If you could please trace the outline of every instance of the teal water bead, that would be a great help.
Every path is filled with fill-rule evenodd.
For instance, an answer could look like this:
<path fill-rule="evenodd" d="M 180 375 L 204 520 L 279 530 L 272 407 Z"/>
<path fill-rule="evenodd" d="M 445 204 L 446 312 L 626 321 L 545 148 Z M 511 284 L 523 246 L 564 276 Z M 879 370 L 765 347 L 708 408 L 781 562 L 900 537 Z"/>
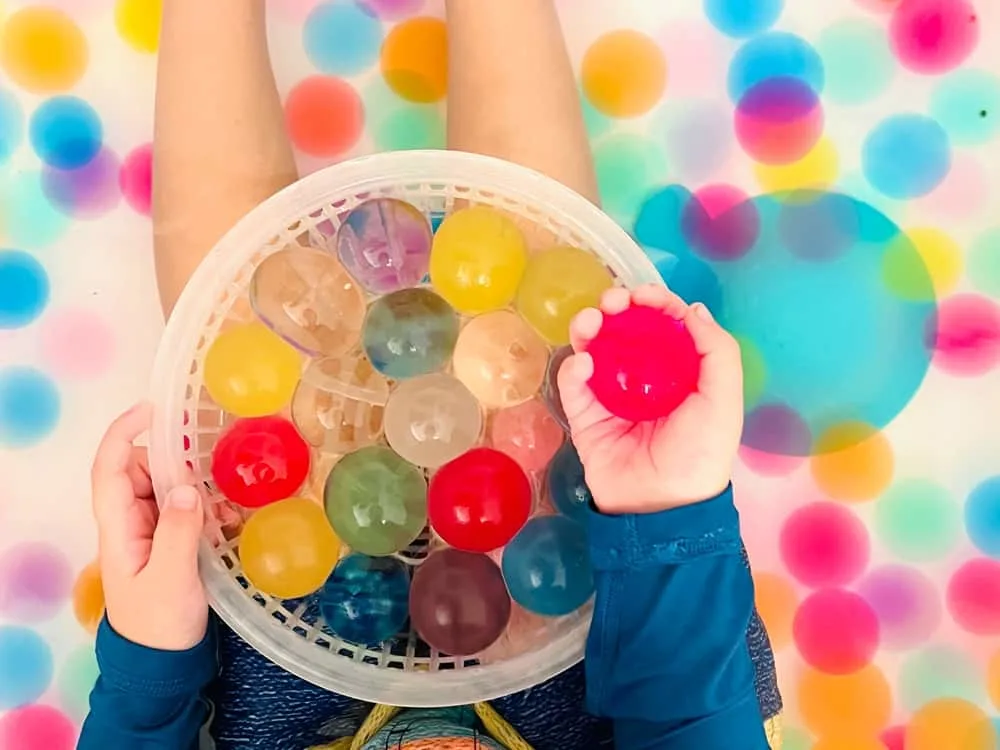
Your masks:
<path fill-rule="evenodd" d="M 402 630 L 408 618 L 409 606 L 410 574 L 407 566 L 399 560 L 389 557 L 372 557 L 355 553 L 341 559 L 317 597 L 320 611 L 330 631 L 344 640 L 361 645 L 374 646 L 395 636 Z"/>
<path fill-rule="evenodd" d="M 585 604 L 594 593 L 594 579 L 590 563 L 586 532 L 583 525 L 566 516 L 539 516 L 531 520 L 505 548 L 502 559 L 502 571 L 512 599 L 529 611 L 544 616 L 554 617 L 570 614 Z"/>
<path fill-rule="evenodd" d="M 424 288 L 413 288 L 394 292 L 378 299 L 370 306 L 365 323 L 363 341 L 365 351 L 374 368 L 390 378 L 399 379 L 411 378 L 441 370 L 451 357 L 459 334 L 459 317 L 452 307 L 434 292 Z"/>
<path fill-rule="evenodd" d="M 592 495 L 586 483 L 584 468 L 575 447 L 571 442 L 567 442 L 557 452 L 550 463 L 547 472 L 547 485 L 552 504 L 558 512 L 581 523 L 585 522 L 592 502 Z"/>
<path fill-rule="evenodd" d="M 420 535 L 427 522 L 427 484 L 422 472 L 382 445 L 372 445 L 346 455 L 332 469 L 325 484 L 324 503 L 327 516 L 340 539 L 354 551 L 373 556 L 387 556 L 406 548 Z"/>

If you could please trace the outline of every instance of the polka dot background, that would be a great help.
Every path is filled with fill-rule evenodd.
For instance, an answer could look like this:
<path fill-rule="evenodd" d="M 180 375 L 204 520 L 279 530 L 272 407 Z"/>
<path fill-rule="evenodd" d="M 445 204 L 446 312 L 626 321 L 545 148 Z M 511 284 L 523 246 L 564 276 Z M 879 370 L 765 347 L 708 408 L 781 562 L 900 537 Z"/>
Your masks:
<path fill-rule="evenodd" d="M 760 610 L 772 634 L 787 711 L 787 747 L 796 750 L 992 750 L 1000 743 L 1000 282 L 1000 162 L 1000 5 L 984 0 L 707 0 L 682 3 L 559 1 L 607 211 L 637 238 L 667 282 L 686 299 L 704 301 L 740 339 L 746 375 L 746 427 L 735 479 Z M 72 748 L 97 670 L 90 643 L 104 604 L 88 510 L 88 463 L 109 419 L 144 393 L 161 325 L 150 262 L 152 92 L 161 2 L 145 0 L 10 0 L 0 10 L 0 748 Z M 306 171 L 373 150 L 443 146 L 448 34 L 440 0 L 271 0 L 271 47 L 290 55 L 276 66 L 290 136 Z"/>

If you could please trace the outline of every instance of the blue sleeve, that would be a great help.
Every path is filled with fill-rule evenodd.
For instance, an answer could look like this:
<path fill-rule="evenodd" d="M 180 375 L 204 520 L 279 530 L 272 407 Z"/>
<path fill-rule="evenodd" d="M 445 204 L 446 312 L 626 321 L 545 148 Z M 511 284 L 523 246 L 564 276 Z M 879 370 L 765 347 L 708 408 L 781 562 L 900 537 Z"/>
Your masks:
<path fill-rule="evenodd" d="M 596 587 L 595 611 L 586 654 L 588 710 L 614 720 L 616 747 L 638 750 L 769 750 L 754 686 L 754 670 L 745 635 L 753 608 L 753 584 L 743 560 L 738 517 L 730 489 L 712 500 L 655 514 L 611 516 L 591 512 L 588 523 Z"/>
<path fill-rule="evenodd" d="M 200 731 L 209 716 L 209 706 L 202 694 L 217 672 L 217 652 L 214 628 L 211 624 L 203 641 L 192 649 L 180 652 L 169 652 L 144 647 L 131 642 L 116 633 L 105 617 L 98 630 L 96 648 L 100 674 L 90 697 L 90 711 L 84 723 L 77 750 L 107 750 L 111 748 L 160 748 L 172 750 L 193 750 L 198 747 Z"/>

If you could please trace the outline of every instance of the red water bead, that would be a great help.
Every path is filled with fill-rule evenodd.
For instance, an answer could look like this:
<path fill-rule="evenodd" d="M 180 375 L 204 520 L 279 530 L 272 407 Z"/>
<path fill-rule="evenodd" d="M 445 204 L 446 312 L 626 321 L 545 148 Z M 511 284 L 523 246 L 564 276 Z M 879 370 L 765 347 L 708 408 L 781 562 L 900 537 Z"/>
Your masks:
<path fill-rule="evenodd" d="M 589 384 L 599 402 L 611 413 L 623 419 L 635 422 L 659 419 L 668 416 L 691 394 L 696 391 L 700 368 L 700 357 L 690 334 L 683 322 L 674 319 L 659 309 L 640 305 L 633 305 L 621 313 L 605 316 L 600 331 L 587 348 L 593 359 L 594 371 Z"/>
<path fill-rule="evenodd" d="M 247 508 L 258 508 L 294 495 L 306 480 L 310 465 L 310 451 L 307 444 L 290 421 L 277 416 L 238 419 L 220 439 L 213 450 L 211 470 L 213 479 L 220 492 L 233 502 Z"/>
<path fill-rule="evenodd" d="M 506 544 L 525 524 L 531 511 L 532 493 L 530 482 L 518 463 L 504 453 L 490 448 L 474 448 L 441 467 L 430 481 L 428 495 L 428 510 L 431 527 L 446 543 L 458 549 L 471 552 L 489 552 Z"/>

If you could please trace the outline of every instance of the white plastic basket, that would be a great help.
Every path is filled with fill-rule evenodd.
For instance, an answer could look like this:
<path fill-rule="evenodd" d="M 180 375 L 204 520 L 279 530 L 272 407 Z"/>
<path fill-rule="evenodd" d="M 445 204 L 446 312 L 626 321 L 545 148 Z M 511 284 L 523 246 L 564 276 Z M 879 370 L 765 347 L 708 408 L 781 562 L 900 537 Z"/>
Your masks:
<path fill-rule="evenodd" d="M 211 450 L 227 418 L 208 397 L 202 385 L 202 360 L 224 320 L 247 317 L 246 296 L 253 270 L 264 258 L 290 244 L 306 240 L 315 247 L 330 248 L 341 216 L 361 202 L 374 197 L 400 197 L 428 213 L 447 213 L 457 201 L 495 206 L 551 233 L 557 241 L 596 253 L 626 287 L 660 280 L 645 254 L 617 224 L 583 197 L 539 173 L 499 160 L 465 153 L 441 151 L 409 151 L 363 157 L 314 173 L 272 197 L 244 217 L 212 250 L 187 285 L 169 321 L 155 361 L 152 388 L 155 416 L 150 442 L 150 464 L 157 497 L 179 483 L 194 481 L 204 489 L 208 507 L 224 501 L 209 488 Z M 476 658 L 448 657 L 422 647 L 414 633 L 372 650 L 347 643 L 329 634 L 305 602 L 294 607 L 254 590 L 241 576 L 235 540 L 228 539 L 218 524 L 209 524 L 200 552 L 201 570 L 211 605 L 226 623 L 266 657 L 295 674 L 321 687 L 363 700 L 412 707 L 433 707 L 487 700 L 534 686 L 581 660 L 591 613 L 590 605 L 567 617 L 549 620 L 535 642 L 505 658 L 481 662 Z M 420 554 L 400 556 L 418 564 Z"/>

